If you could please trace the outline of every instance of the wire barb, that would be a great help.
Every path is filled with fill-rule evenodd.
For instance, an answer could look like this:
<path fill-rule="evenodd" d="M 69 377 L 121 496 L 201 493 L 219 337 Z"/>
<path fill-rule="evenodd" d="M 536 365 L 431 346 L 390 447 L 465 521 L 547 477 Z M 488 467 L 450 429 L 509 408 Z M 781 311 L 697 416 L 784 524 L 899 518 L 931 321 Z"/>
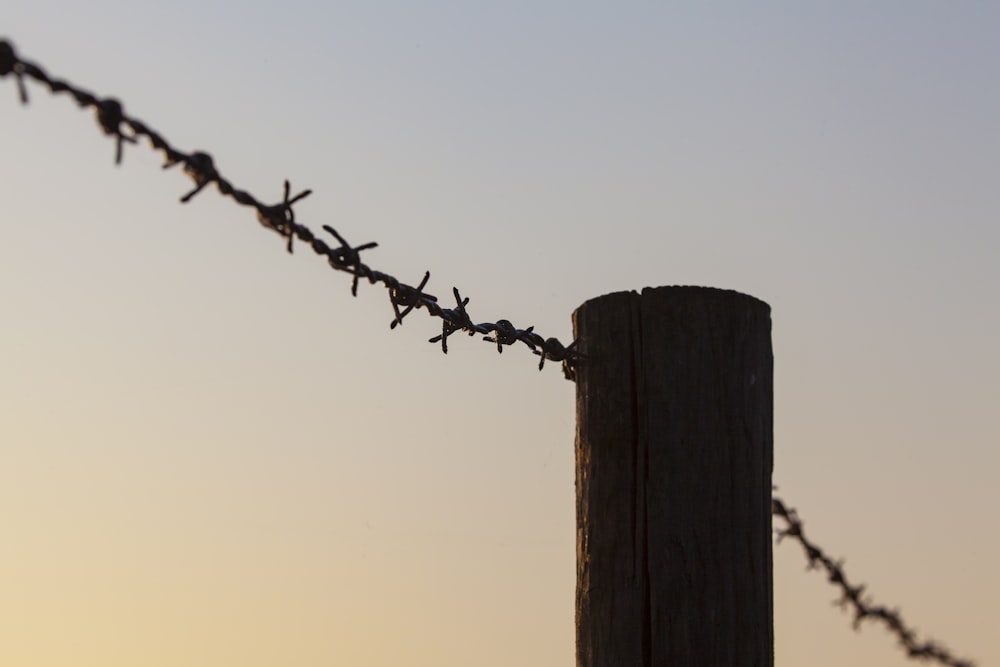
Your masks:
<path fill-rule="evenodd" d="M 122 106 L 116 99 L 107 98 L 96 103 L 97 121 L 105 133 L 116 137 L 116 151 L 115 164 L 120 166 L 123 156 L 123 142 L 137 143 L 136 137 L 123 135 L 120 127 L 123 122 L 124 116 Z"/>
<path fill-rule="evenodd" d="M 447 344 L 447 337 L 456 332 L 471 329 L 474 325 L 465 308 L 469 302 L 469 298 L 462 298 L 457 287 L 452 290 L 457 303 L 457 307 L 453 309 L 442 309 L 440 317 L 442 318 L 442 334 L 429 339 L 430 344 L 441 341 L 442 351 L 446 355 L 448 351 Z M 469 335 L 472 335 L 471 330 Z"/>
<path fill-rule="evenodd" d="M 388 293 L 395 316 L 389 327 L 393 329 L 398 325 L 402 325 L 403 318 L 413 310 L 422 306 L 426 300 L 437 302 L 437 297 L 422 292 L 429 279 L 431 273 L 427 270 L 420 283 L 416 288 L 400 283 L 389 288 Z M 405 309 L 401 312 L 399 308 L 401 305 Z"/>
<path fill-rule="evenodd" d="M 287 237 L 286 249 L 289 254 L 293 254 L 293 241 L 296 235 L 296 226 L 293 205 L 313 193 L 309 189 L 300 192 L 293 197 L 290 196 L 291 189 L 290 182 L 287 178 L 284 182 L 283 200 L 280 204 L 257 207 L 257 218 L 262 225 Z M 305 229 L 302 233 L 308 236 L 308 242 L 312 241 L 312 234 Z M 245 195 L 248 199 L 253 199 L 246 193 L 233 194 L 239 202 L 239 194 Z"/>
<path fill-rule="evenodd" d="M 371 273 L 370 269 L 360 260 L 360 251 L 378 247 L 378 242 L 369 242 L 353 248 L 335 229 L 328 225 L 322 225 L 323 229 L 335 237 L 341 246 L 328 254 L 328 262 L 333 268 L 349 272 L 354 276 L 351 289 L 352 296 L 357 296 L 357 289 L 360 276 L 369 277 Z"/>
<path fill-rule="evenodd" d="M 501 319 L 492 325 L 486 327 L 493 330 L 493 337 L 485 336 L 483 340 L 496 343 L 498 353 L 503 353 L 503 345 L 512 345 L 519 341 L 519 334 L 532 332 L 533 326 L 523 331 L 519 330 L 509 321 L 505 319 Z M 529 346 L 534 351 L 534 346 L 528 341 Z"/>
<path fill-rule="evenodd" d="M 542 370 L 546 359 L 562 362 L 564 376 L 571 381 L 575 381 L 575 370 L 571 361 L 583 357 L 575 350 L 579 340 L 572 341 L 569 345 L 564 347 L 561 342 L 554 338 L 550 338 L 545 341 L 545 346 L 540 350 L 534 350 L 534 354 L 539 355 L 540 357 L 538 369 Z"/>
<path fill-rule="evenodd" d="M 5 77 L 9 74 L 13 74 L 16 80 L 20 99 L 22 105 L 28 105 L 28 95 L 23 76 L 24 72 L 23 65 L 18 57 L 12 44 L 6 40 L 0 40 L 0 77 Z"/>
<path fill-rule="evenodd" d="M 219 175 L 215 168 L 212 156 L 205 152 L 198 151 L 182 158 L 184 165 L 183 170 L 195 183 L 196 187 L 180 198 L 181 203 L 187 203 L 205 187 L 212 182 L 219 180 Z"/>

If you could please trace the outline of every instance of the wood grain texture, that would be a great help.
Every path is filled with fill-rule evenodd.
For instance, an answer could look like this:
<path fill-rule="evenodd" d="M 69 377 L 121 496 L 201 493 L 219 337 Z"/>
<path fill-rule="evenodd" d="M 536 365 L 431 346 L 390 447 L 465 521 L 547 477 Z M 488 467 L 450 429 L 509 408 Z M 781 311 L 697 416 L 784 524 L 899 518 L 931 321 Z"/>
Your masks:
<path fill-rule="evenodd" d="M 574 314 L 574 330 L 584 357 L 577 370 L 577 664 L 581 667 L 689 667 L 771 667 L 773 663 L 771 500 L 773 386 L 769 305 L 732 291 L 694 287 L 668 287 L 610 294 L 586 302 Z"/>

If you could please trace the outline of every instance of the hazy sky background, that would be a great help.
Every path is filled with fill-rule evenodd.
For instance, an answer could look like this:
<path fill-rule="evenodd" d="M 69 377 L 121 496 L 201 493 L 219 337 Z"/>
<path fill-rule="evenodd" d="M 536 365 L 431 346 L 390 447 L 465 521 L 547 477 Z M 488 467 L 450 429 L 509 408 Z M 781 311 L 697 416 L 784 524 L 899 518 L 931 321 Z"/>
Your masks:
<path fill-rule="evenodd" d="M 772 305 L 775 358 L 775 483 L 818 541 L 880 602 L 899 607 L 909 623 L 981 665 L 1000 664 L 997 502 L 1000 303 L 1000 5 L 991 2 L 655 3 L 524 2 L 226 3 L 51 2 L 8 0 L 0 29 L 23 56 L 88 89 L 122 98 L 126 108 L 185 150 L 206 149 L 227 177 L 266 200 L 279 201 L 283 179 L 316 192 L 298 208 L 298 219 L 314 229 L 330 223 L 353 242 L 380 241 L 367 261 L 412 283 L 430 268 L 430 291 L 445 301 L 458 285 L 479 322 L 506 318 L 568 341 L 572 310 L 602 293 L 673 283 L 743 290 Z M 306 251 L 288 257 L 279 238 L 213 189 L 180 206 L 191 183 L 145 147 L 128 147 L 121 168 L 90 114 L 35 87 L 24 109 L 9 77 L 0 86 L 0 528 L 0 664 L 22 667 L 190 667 L 308 665 L 543 667 L 574 665 L 574 386 L 519 347 L 500 356 L 482 341 L 455 336 L 447 356 L 426 342 L 440 327 L 420 313 L 394 332 L 385 291 L 364 285 L 352 300 L 347 279 Z M 774 548 L 777 665 L 910 665 L 881 627 L 854 632 L 833 591 L 791 543 Z"/>

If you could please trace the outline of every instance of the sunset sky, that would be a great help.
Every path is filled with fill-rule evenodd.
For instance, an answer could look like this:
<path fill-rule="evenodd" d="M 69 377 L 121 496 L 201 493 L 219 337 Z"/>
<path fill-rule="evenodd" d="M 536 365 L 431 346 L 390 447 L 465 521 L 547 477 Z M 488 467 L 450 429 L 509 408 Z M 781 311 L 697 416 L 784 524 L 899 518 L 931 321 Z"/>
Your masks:
<path fill-rule="evenodd" d="M 7 0 L 0 29 L 23 57 L 99 95 L 110 95 L 184 151 L 207 150 L 226 177 L 266 201 L 280 201 L 283 179 L 315 193 L 297 207 L 297 220 L 317 231 L 330 224 L 353 243 L 380 242 L 365 255 L 373 266 L 414 284 L 430 269 L 429 291 L 450 304 L 453 285 L 469 298 L 474 321 L 506 319 L 568 342 L 573 309 L 604 292 L 663 285 L 704 285 L 744 291 L 771 304 L 775 361 L 775 484 L 815 539 L 879 602 L 899 609 L 910 624 L 981 667 L 998 664 L 1000 406 L 1000 4 L 989 2 L 435 2 L 59 2 Z M 286 253 L 281 239 L 211 188 L 181 206 L 191 182 L 142 143 L 114 166 L 114 143 L 70 100 L 33 85 L 25 108 L 9 76 L 0 84 L 0 665 L 15 667 L 245 667 L 355 665 L 378 667 L 571 667 L 574 663 L 574 385 L 519 346 L 505 352 L 465 335 L 451 338 L 447 357 L 427 341 L 441 325 L 418 312 L 393 331 L 385 290 L 364 284 L 352 299 L 349 280 L 309 252 Z M 854 632 L 832 589 L 791 543 L 774 550 L 775 664 L 784 667 L 899 666 L 912 664 L 878 625 Z"/>

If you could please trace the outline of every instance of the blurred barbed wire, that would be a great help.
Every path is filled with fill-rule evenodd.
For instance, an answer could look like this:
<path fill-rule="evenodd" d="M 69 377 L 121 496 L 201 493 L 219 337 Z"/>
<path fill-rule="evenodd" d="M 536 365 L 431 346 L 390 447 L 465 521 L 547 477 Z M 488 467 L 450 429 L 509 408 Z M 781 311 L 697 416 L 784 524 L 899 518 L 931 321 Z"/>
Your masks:
<path fill-rule="evenodd" d="M 241 205 L 256 209 L 258 223 L 286 238 L 286 248 L 290 254 L 296 239 L 305 244 L 317 254 L 326 257 L 329 267 L 352 275 L 351 294 L 357 296 L 360 279 L 383 285 L 387 290 L 393 315 L 390 325 L 394 330 L 412 310 L 425 309 L 429 315 L 442 319 L 441 333 L 428 340 L 432 343 L 440 343 L 443 352 L 448 353 L 448 336 L 461 331 L 471 336 L 480 335 L 485 341 L 495 344 L 498 352 L 519 342 L 527 346 L 539 359 L 538 369 L 542 369 L 546 360 L 561 362 L 565 377 L 573 381 L 575 363 L 580 356 L 576 349 L 576 341 L 565 346 L 555 337 L 546 338 L 535 332 L 532 326 L 521 329 L 505 318 L 492 322 L 474 323 L 466 308 L 470 300 L 453 287 L 454 307 L 444 308 L 437 297 L 424 291 L 430 276 L 429 270 L 415 287 L 387 273 L 375 270 L 361 259 L 361 252 L 377 247 L 375 241 L 353 246 L 336 230 L 327 224 L 321 226 L 337 243 L 332 245 L 315 234 L 311 229 L 296 221 L 293 206 L 311 194 L 312 190 L 302 190 L 293 195 L 289 181 L 285 181 L 282 201 L 274 204 L 265 204 L 250 193 L 235 186 L 222 175 L 210 154 L 203 151 L 186 153 L 174 147 L 160 134 L 138 119 L 127 115 L 119 101 L 112 97 L 101 98 L 64 80 L 52 78 L 38 65 L 21 58 L 8 40 L 0 40 L 0 77 L 14 76 L 22 103 L 27 105 L 29 97 L 25 79 L 31 79 L 47 87 L 52 94 L 67 93 L 82 107 L 94 109 L 100 129 L 115 140 L 115 163 L 121 164 L 124 144 L 136 144 L 145 136 L 153 149 L 162 152 L 165 158 L 164 170 L 179 164 L 195 186 L 179 199 L 185 204 L 213 182 L 220 193 Z"/>
<path fill-rule="evenodd" d="M 787 538 L 791 538 L 799 543 L 804 550 L 810 569 L 822 568 L 827 574 L 829 582 L 841 590 L 841 597 L 836 602 L 839 606 L 850 609 L 854 613 L 853 627 L 858 630 L 863 621 L 881 622 L 890 633 L 896 636 L 902 648 L 910 658 L 936 661 L 950 667 L 975 667 L 973 662 L 956 658 L 939 643 L 932 640 L 918 640 L 916 631 L 906 624 L 898 610 L 875 604 L 864 597 L 866 585 L 851 585 L 843 569 L 843 561 L 834 561 L 818 546 L 806 538 L 803 523 L 794 509 L 790 508 L 780 498 L 772 497 L 772 514 L 785 521 L 785 527 L 776 530 L 778 543 Z"/>
<path fill-rule="evenodd" d="M 286 250 L 291 253 L 295 239 L 306 244 L 317 254 L 326 257 L 331 268 L 352 275 L 351 294 L 356 297 L 361 278 L 372 284 L 381 284 L 387 289 L 393 314 L 389 327 L 395 329 L 412 310 L 422 309 L 442 320 L 442 332 L 428 341 L 440 344 L 444 354 L 448 351 L 448 336 L 458 332 L 483 336 L 483 340 L 496 344 L 498 353 L 519 341 L 540 357 L 538 368 L 542 369 L 546 360 L 561 362 L 566 379 L 575 380 L 575 365 L 581 356 L 576 349 L 576 341 L 564 346 L 557 338 L 544 338 L 529 327 L 521 330 L 506 319 L 475 324 L 465 308 L 470 300 L 453 287 L 454 308 L 442 308 L 436 296 L 424 292 L 431 273 L 426 272 L 417 287 L 401 282 L 391 275 L 375 270 L 361 260 L 360 252 L 378 247 L 376 241 L 353 246 L 330 225 L 321 226 L 339 244 L 333 247 L 295 219 L 294 205 L 311 194 L 312 190 L 302 190 L 293 195 L 289 181 L 285 180 L 282 200 L 275 204 L 264 204 L 251 194 L 232 185 L 218 170 L 211 155 L 203 151 L 183 153 L 143 122 L 126 114 L 120 102 L 113 98 L 101 98 L 66 81 L 52 78 L 38 65 L 20 58 L 9 40 L 0 39 L 0 77 L 14 76 L 23 105 L 29 101 L 25 77 L 47 86 L 51 94 L 68 93 L 82 107 L 95 109 L 98 124 L 104 133 L 115 138 L 115 163 L 122 163 L 124 143 L 136 144 L 145 136 L 153 149 L 162 152 L 165 158 L 164 170 L 181 163 L 183 172 L 193 181 L 194 187 L 179 199 L 185 204 L 213 182 L 221 194 L 256 210 L 258 223 L 286 238 Z M 786 527 L 777 530 L 778 543 L 788 536 L 800 542 L 811 568 L 821 567 L 826 571 L 830 582 L 841 588 L 842 596 L 838 603 L 853 610 L 856 629 L 865 620 L 880 621 L 897 637 L 910 658 L 935 660 L 951 667 L 975 667 L 972 662 L 955 658 L 937 642 L 917 640 L 915 631 L 906 625 L 898 611 L 870 603 L 862 598 L 866 586 L 853 586 L 848 583 L 840 562 L 835 562 L 805 537 L 803 524 L 795 512 L 777 498 L 772 498 L 772 513 L 786 522 Z"/>

